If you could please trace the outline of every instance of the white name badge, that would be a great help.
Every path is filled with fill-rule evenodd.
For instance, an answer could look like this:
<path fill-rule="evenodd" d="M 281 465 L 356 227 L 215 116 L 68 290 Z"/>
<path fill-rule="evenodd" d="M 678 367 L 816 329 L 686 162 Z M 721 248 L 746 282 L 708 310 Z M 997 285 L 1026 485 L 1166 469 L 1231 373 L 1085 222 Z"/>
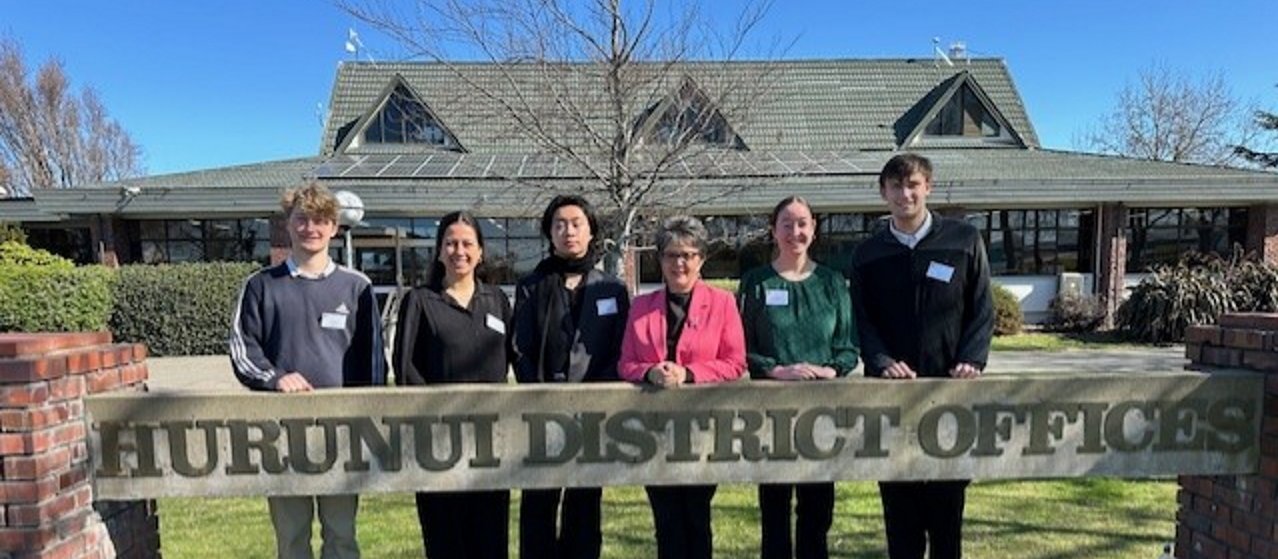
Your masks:
<path fill-rule="evenodd" d="M 789 291 L 782 289 L 767 289 L 765 295 L 765 302 L 766 306 L 788 306 L 789 302 Z"/>
<path fill-rule="evenodd" d="M 926 273 L 927 277 L 936 280 L 946 283 L 950 282 L 955 271 L 954 267 L 939 262 L 933 261 L 930 264 Z"/>
<path fill-rule="evenodd" d="M 598 316 L 602 316 L 615 315 L 618 311 L 617 301 L 615 297 L 609 297 L 611 298 L 600 299 L 596 301 L 597 311 Z"/>
<path fill-rule="evenodd" d="M 506 332 L 506 327 L 504 322 L 500 319 L 490 314 L 486 314 L 486 324 L 489 329 L 504 335 Z"/>
<path fill-rule="evenodd" d="M 321 326 L 325 329 L 345 329 L 348 315 L 347 314 L 332 312 L 326 312 L 322 314 Z"/>

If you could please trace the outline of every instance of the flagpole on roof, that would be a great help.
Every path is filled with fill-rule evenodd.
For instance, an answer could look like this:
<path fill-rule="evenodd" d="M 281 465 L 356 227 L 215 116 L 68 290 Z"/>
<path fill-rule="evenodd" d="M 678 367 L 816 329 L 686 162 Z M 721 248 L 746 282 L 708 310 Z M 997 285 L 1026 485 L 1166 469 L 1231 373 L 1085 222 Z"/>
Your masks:
<path fill-rule="evenodd" d="M 940 61 L 944 61 L 947 66 L 952 67 L 954 66 L 953 62 L 949 56 L 940 48 L 940 37 L 933 37 L 932 41 L 934 53 L 934 62 L 939 69 L 940 65 Z"/>
<path fill-rule="evenodd" d="M 365 56 L 372 65 L 376 66 L 376 62 L 364 46 L 357 32 L 352 28 L 348 28 L 348 36 L 344 46 L 345 51 L 351 55 L 353 61 L 357 61 L 359 57 L 359 52 L 363 51 Z"/>

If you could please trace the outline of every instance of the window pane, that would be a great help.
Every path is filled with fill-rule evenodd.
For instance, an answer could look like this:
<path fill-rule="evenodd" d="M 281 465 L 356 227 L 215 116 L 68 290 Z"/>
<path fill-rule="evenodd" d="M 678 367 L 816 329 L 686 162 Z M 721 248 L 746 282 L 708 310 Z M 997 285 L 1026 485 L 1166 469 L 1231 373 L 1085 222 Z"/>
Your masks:
<path fill-rule="evenodd" d="M 208 262 L 219 261 L 233 262 L 247 260 L 247 255 L 243 249 L 243 245 L 236 241 L 211 241 L 206 244 L 203 260 Z"/>
<path fill-rule="evenodd" d="M 508 226 L 506 218 L 478 218 L 480 228 L 484 235 L 486 244 L 491 243 L 494 239 L 505 238 L 508 234 Z"/>
<path fill-rule="evenodd" d="M 239 224 L 238 220 L 207 220 L 206 225 L 209 239 L 226 240 L 235 240 L 239 238 Z"/>
<path fill-rule="evenodd" d="M 138 221 L 139 239 L 148 240 L 163 240 L 166 238 L 165 227 L 165 222 L 158 220 Z"/>
<path fill-rule="evenodd" d="M 163 248 L 163 243 L 150 241 L 143 241 L 140 243 L 142 252 L 142 261 L 147 264 L 156 264 L 168 262 L 168 257 L 166 252 Z"/>
<path fill-rule="evenodd" d="M 251 241 L 251 248 L 250 260 L 266 265 L 270 264 L 270 245 L 269 241 Z"/>
<path fill-rule="evenodd" d="M 189 220 L 172 220 L 166 221 L 169 240 L 198 240 L 203 239 L 203 223 L 199 220 L 191 219 Z"/>
<path fill-rule="evenodd" d="M 204 260 L 204 256 L 201 243 L 192 241 L 172 241 L 167 244 L 169 252 L 169 262 L 175 263 L 180 262 L 199 262 Z"/>
<path fill-rule="evenodd" d="M 419 239 L 434 239 L 439 223 L 439 219 L 425 218 L 414 218 L 412 221 L 412 228 L 411 237 Z"/>

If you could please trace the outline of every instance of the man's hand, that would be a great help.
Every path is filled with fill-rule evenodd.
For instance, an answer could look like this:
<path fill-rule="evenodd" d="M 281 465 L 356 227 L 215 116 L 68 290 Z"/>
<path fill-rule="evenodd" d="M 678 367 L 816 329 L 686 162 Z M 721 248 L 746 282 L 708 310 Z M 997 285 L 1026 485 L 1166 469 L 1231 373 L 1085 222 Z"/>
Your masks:
<path fill-rule="evenodd" d="M 648 370 L 645 377 L 648 382 L 655 385 L 667 388 L 681 385 L 687 382 L 687 368 L 672 362 L 665 361 L 655 365 Z"/>
<path fill-rule="evenodd" d="M 912 379 L 917 378 L 917 373 L 904 362 L 900 361 L 894 361 L 891 365 L 884 369 L 883 374 L 884 378 L 899 379 Z"/>
<path fill-rule="evenodd" d="M 969 363 L 957 363 L 949 372 L 951 377 L 967 379 L 968 378 L 975 378 L 981 376 L 982 372 L 977 366 Z"/>
<path fill-rule="evenodd" d="M 279 391 L 287 393 L 313 391 L 313 386 L 299 372 L 290 372 L 280 377 L 277 383 L 277 387 Z"/>

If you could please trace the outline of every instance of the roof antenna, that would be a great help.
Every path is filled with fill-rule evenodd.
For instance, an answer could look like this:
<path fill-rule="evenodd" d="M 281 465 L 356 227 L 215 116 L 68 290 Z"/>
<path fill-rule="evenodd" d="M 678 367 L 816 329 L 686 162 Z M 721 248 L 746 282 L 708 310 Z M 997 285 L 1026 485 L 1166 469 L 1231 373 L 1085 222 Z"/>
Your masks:
<path fill-rule="evenodd" d="M 940 47 L 940 37 L 933 37 L 932 41 L 934 54 L 934 63 L 938 69 L 941 61 L 944 61 L 947 66 L 953 67 L 954 65 L 951 59 Z"/>

